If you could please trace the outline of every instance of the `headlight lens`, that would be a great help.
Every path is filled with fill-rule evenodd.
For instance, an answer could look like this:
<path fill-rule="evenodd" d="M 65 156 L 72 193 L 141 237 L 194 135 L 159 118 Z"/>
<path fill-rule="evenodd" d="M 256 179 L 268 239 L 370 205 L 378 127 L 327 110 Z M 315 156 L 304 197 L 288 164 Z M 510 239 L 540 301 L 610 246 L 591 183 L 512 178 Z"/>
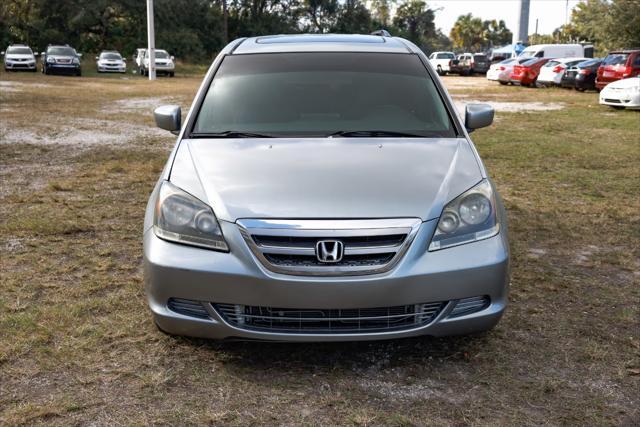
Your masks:
<path fill-rule="evenodd" d="M 211 208 L 203 202 L 167 181 L 164 181 L 161 186 L 156 204 L 154 220 L 154 231 L 157 236 L 166 240 L 222 251 L 228 251 L 228 247 L 224 238 L 218 222 Z"/>
<path fill-rule="evenodd" d="M 485 180 L 479 184 L 450 202 L 444 209 L 429 247 L 429 251 L 433 251 L 472 242 L 495 236 L 499 231 L 499 225 L 496 218 L 496 208 L 495 197 L 489 181 Z"/>
<path fill-rule="evenodd" d="M 78 58 L 74 58 L 73 61 L 74 64 L 79 64 L 80 62 Z"/>
<path fill-rule="evenodd" d="M 47 57 L 47 62 L 49 63 L 53 63 L 55 62 L 55 58 L 51 57 Z"/>

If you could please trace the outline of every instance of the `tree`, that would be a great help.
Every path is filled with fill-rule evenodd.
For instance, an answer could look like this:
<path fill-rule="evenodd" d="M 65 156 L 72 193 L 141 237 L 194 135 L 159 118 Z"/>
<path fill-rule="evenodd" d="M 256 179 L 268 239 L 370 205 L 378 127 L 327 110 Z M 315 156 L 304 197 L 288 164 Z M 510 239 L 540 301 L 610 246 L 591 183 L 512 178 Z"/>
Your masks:
<path fill-rule="evenodd" d="M 489 45 L 486 47 L 502 46 L 506 44 L 511 43 L 513 36 L 512 32 L 507 28 L 504 20 L 487 20 L 483 22 L 484 42 Z"/>
<path fill-rule="evenodd" d="M 373 31 L 373 24 L 371 14 L 362 1 L 358 0 L 346 0 L 340 8 L 335 26 L 332 31 L 339 33 L 359 33 L 366 34 Z"/>
<path fill-rule="evenodd" d="M 485 28 L 483 22 L 480 18 L 475 17 L 474 18 L 471 13 L 459 16 L 451 30 L 450 37 L 452 39 L 454 47 L 467 51 L 478 50 L 482 47 L 485 41 Z"/>
<path fill-rule="evenodd" d="M 310 21 L 311 25 L 306 28 L 311 32 L 316 32 L 323 33 L 327 32 L 330 28 L 334 27 L 337 21 L 337 15 L 339 7 L 338 0 L 304 0 L 304 16 Z"/>
<path fill-rule="evenodd" d="M 425 2 L 421 0 L 409 0 L 398 7 L 396 14 L 393 20 L 393 24 L 399 35 L 410 40 L 423 49 L 428 50 L 437 34 L 434 21 L 435 17 L 435 12 L 427 6 Z"/>

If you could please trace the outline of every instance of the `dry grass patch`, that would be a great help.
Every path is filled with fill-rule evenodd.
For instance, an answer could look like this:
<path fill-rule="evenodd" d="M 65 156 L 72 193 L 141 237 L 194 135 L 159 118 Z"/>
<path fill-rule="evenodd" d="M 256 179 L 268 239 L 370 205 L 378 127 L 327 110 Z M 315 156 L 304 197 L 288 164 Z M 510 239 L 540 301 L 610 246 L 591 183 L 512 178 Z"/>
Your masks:
<path fill-rule="evenodd" d="M 162 79 L 153 84 L 137 78 L 72 78 L 0 73 L 0 345 L 0 424 L 193 424 L 514 425 L 569 424 L 592 425 L 637 423 L 640 391 L 639 361 L 640 242 L 640 139 L 638 113 L 600 108 L 594 93 L 502 87 L 476 78 L 446 77 L 445 82 L 459 79 L 452 93 L 474 100 L 563 103 L 563 110 L 515 113 L 498 112 L 495 126 L 475 132 L 473 138 L 506 203 L 510 224 L 513 267 L 510 307 L 502 322 L 490 333 L 476 336 L 366 343 L 314 344 L 224 343 L 165 336 L 154 328 L 144 299 L 141 266 L 141 232 L 145 203 L 172 146 L 173 136 L 155 131 L 148 106 L 168 100 L 188 107 L 200 81 L 197 77 Z M 90 144 L 62 140 L 80 132 L 100 136 Z"/>

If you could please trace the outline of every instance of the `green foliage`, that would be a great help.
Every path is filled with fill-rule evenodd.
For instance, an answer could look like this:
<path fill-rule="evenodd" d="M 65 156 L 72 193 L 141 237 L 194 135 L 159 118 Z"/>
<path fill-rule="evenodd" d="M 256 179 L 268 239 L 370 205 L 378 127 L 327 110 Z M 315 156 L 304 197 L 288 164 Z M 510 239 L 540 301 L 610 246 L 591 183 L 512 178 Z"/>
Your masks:
<path fill-rule="evenodd" d="M 559 43 L 593 42 L 597 55 L 602 56 L 611 50 L 636 47 L 640 46 L 640 0 L 587 0 L 576 5 L 572 12 L 571 22 L 558 28 L 550 35 L 532 35 L 529 39 L 530 44 Z"/>
<path fill-rule="evenodd" d="M 501 46 L 511 42 L 512 38 L 512 34 L 503 20 L 487 20 L 483 21 L 469 13 L 469 14 L 459 16 L 451 30 L 450 35 L 454 47 L 466 51 L 481 51 L 496 46 Z"/>

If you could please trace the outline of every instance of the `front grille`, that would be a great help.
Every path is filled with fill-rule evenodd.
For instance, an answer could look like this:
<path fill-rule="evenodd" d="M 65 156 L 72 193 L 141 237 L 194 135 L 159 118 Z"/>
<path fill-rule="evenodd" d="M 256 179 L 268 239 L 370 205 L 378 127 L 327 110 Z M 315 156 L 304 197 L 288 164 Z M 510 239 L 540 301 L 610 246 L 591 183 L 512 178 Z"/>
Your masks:
<path fill-rule="evenodd" d="M 441 302 L 406 305 L 389 307 L 350 309 L 305 309 L 279 308 L 230 304 L 213 304 L 214 309 L 221 315 L 226 322 L 235 327 L 248 330 L 272 332 L 310 334 L 331 334 L 370 333 L 411 329 L 426 325 L 433 321 L 441 311 L 445 304 Z"/>
<path fill-rule="evenodd" d="M 389 270 L 397 263 L 408 248 L 416 234 L 421 223 L 419 219 L 410 218 L 406 219 L 363 220 L 239 220 L 240 229 L 247 244 L 259 261 L 269 270 L 279 273 L 297 275 L 333 276 L 342 275 L 359 275 L 381 273 Z M 343 245 L 343 257 L 337 262 L 323 262 L 316 252 L 317 243 L 324 240 L 337 241 Z"/>
<path fill-rule="evenodd" d="M 606 99 L 605 97 L 604 101 L 606 102 L 613 103 L 621 103 L 622 101 L 618 99 Z"/>

